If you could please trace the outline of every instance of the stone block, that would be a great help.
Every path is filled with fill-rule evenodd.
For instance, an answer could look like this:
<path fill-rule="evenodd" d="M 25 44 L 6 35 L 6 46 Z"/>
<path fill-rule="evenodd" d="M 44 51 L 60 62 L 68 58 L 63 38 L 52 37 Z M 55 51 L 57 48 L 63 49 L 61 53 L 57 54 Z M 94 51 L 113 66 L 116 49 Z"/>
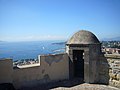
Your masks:
<path fill-rule="evenodd" d="M 120 61 L 115 61 L 114 63 L 118 65 L 120 65 Z"/>
<path fill-rule="evenodd" d="M 116 80 L 111 81 L 113 82 L 113 86 L 120 88 L 120 82 Z"/>
<path fill-rule="evenodd" d="M 110 73 L 109 74 L 109 75 L 112 80 L 116 80 L 117 79 L 116 74 Z"/>
<path fill-rule="evenodd" d="M 113 69 L 112 70 L 113 75 L 114 74 L 118 74 L 120 71 L 119 69 L 115 68 Z"/>
<path fill-rule="evenodd" d="M 109 73 L 112 73 L 112 69 L 109 69 Z"/>
<path fill-rule="evenodd" d="M 114 63 L 109 63 L 109 65 L 110 67 L 108 68 L 113 68 Z"/>
<path fill-rule="evenodd" d="M 119 80 L 120 82 L 120 73 L 116 75 L 117 80 Z"/>
<path fill-rule="evenodd" d="M 114 63 L 114 60 L 113 59 L 109 59 L 109 63 Z"/>

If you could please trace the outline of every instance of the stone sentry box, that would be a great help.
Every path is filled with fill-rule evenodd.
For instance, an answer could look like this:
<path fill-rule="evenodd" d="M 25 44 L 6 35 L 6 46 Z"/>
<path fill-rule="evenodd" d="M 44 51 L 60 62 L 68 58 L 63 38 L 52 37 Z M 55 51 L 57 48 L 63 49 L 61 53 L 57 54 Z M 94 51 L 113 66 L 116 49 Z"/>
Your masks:
<path fill-rule="evenodd" d="M 72 78 L 78 77 L 83 79 L 84 82 L 89 83 L 98 83 L 99 81 L 99 67 L 98 69 L 99 63 L 99 56 L 101 53 L 101 44 L 97 38 L 94 34 L 90 32 L 85 30 L 80 30 L 82 31 L 79 31 L 72 36 L 68 41 L 66 45 L 66 53 L 68 53 L 69 59 L 69 77 Z"/>

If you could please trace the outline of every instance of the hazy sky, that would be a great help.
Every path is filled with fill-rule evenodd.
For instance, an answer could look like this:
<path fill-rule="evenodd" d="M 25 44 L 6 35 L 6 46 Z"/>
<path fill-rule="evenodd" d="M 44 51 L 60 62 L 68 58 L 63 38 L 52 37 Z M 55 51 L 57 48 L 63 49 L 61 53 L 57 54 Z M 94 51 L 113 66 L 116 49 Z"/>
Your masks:
<path fill-rule="evenodd" d="M 54 40 L 60 39 L 65 40 L 67 39 L 77 31 L 82 29 L 89 30 L 95 34 L 99 39 L 106 38 L 116 37 L 120 36 L 120 0 L 0 0 L 0 40 L 9 41 L 24 41 L 29 40 L 27 41 L 40 40 Z"/>

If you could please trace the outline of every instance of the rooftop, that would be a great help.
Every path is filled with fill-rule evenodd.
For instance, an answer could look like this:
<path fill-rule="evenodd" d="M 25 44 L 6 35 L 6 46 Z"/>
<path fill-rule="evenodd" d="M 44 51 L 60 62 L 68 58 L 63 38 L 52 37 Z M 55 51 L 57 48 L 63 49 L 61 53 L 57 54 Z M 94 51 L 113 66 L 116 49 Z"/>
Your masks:
<path fill-rule="evenodd" d="M 83 30 L 81 30 L 79 31 L 72 36 L 68 41 L 67 44 L 95 44 L 100 43 L 96 36 L 91 32 L 89 31 Z"/>

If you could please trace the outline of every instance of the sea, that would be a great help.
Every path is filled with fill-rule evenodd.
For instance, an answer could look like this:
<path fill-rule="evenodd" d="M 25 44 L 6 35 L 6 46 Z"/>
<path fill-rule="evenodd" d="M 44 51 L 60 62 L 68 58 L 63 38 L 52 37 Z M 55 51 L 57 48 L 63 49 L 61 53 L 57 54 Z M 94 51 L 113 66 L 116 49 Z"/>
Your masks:
<path fill-rule="evenodd" d="M 18 42 L 3 42 L 5 41 L 0 42 L 0 58 L 9 58 L 13 59 L 13 61 L 24 59 L 36 59 L 38 58 L 38 54 L 39 55 L 54 54 L 63 53 L 65 52 L 65 41 L 61 40 L 53 40 L 49 41 L 45 40 L 47 41 L 28 41 L 24 42 L 26 41 Z"/>

